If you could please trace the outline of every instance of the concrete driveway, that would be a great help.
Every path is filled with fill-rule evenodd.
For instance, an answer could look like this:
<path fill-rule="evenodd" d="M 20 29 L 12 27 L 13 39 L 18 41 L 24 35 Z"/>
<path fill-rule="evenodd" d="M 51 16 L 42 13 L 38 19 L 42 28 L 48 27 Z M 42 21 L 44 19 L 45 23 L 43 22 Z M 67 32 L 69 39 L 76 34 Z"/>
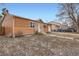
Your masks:
<path fill-rule="evenodd" d="M 51 32 L 53 33 L 47 34 L 47 36 L 51 36 L 61 38 L 70 39 L 74 40 L 72 39 L 79 39 L 79 34 L 74 33 L 62 32 Z"/>

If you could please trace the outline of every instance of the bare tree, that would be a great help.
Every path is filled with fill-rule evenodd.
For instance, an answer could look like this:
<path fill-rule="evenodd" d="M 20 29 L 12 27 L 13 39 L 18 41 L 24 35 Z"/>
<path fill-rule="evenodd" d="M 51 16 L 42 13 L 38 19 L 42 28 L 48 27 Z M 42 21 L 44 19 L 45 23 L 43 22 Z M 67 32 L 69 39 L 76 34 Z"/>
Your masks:
<path fill-rule="evenodd" d="M 64 19 L 68 21 L 72 21 L 72 22 L 75 27 L 78 33 L 79 31 L 79 4 L 75 3 L 66 3 L 62 4 L 58 4 L 60 5 L 60 11 L 57 16 L 60 17 L 58 18 L 64 20 Z"/>

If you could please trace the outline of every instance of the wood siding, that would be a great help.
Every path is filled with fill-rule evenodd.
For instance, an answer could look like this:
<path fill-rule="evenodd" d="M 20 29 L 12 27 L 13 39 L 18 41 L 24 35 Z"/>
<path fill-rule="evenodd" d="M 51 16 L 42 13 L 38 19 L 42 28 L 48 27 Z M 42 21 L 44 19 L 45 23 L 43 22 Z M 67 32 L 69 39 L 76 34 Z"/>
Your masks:
<path fill-rule="evenodd" d="M 2 24 L 2 27 L 5 28 L 5 32 L 4 30 L 5 34 L 5 35 L 9 35 L 9 36 L 13 35 L 17 36 L 21 35 L 34 34 L 36 31 L 41 32 L 49 32 L 50 30 L 50 33 L 52 28 L 51 24 L 47 24 L 40 21 L 36 21 L 25 18 L 18 17 L 16 16 L 6 15 Z M 36 25 L 35 26 L 34 28 L 30 27 L 30 23 L 32 22 Z M 13 24 L 14 24 L 14 25 L 13 26 Z"/>
<path fill-rule="evenodd" d="M 17 17 L 15 17 L 15 23 L 14 21 L 15 26 L 14 24 L 15 31 L 15 35 L 16 34 L 22 33 L 23 35 L 27 34 L 31 34 L 35 33 L 35 28 L 32 28 L 28 25 L 30 25 L 30 22 L 34 22 L 30 20 Z"/>

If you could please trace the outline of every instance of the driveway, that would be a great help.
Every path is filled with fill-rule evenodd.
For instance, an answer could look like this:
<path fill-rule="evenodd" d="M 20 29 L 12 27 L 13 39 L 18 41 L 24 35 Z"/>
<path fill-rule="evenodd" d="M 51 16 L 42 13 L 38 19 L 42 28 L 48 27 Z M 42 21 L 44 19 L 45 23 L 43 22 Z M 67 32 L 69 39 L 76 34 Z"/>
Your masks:
<path fill-rule="evenodd" d="M 74 33 L 62 32 L 53 32 L 47 35 L 50 36 L 62 38 L 71 39 L 73 40 L 74 39 L 79 39 L 79 34 Z"/>

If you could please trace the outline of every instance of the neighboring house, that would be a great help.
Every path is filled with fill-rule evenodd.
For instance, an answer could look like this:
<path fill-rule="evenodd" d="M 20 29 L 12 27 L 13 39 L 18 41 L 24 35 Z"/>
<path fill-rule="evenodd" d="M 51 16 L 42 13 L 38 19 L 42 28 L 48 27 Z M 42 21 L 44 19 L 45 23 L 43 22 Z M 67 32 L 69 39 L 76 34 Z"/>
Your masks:
<path fill-rule="evenodd" d="M 50 20 L 49 24 L 52 24 L 52 30 L 51 28 L 52 31 L 57 30 L 61 28 L 61 24 L 57 22 L 51 21 Z"/>
<path fill-rule="evenodd" d="M 26 18 L 21 17 L 14 15 L 11 14 L 7 11 L 9 10 L 4 9 L 3 12 L 4 17 L 3 20 L 2 27 L 5 28 L 4 31 L 5 33 L 4 34 L 8 36 L 13 36 L 14 37 L 18 35 L 23 35 L 30 34 L 34 34 L 36 32 L 40 32 L 44 33 L 47 32 L 51 32 L 51 28 L 52 30 L 51 26 L 52 24 L 45 23 L 41 20 L 33 20 Z"/>
<path fill-rule="evenodd" d="M 65 30 L 69 28 L 69 26 L 67 25 L 62 24 L 61 27 L 62 30 Z"/>

